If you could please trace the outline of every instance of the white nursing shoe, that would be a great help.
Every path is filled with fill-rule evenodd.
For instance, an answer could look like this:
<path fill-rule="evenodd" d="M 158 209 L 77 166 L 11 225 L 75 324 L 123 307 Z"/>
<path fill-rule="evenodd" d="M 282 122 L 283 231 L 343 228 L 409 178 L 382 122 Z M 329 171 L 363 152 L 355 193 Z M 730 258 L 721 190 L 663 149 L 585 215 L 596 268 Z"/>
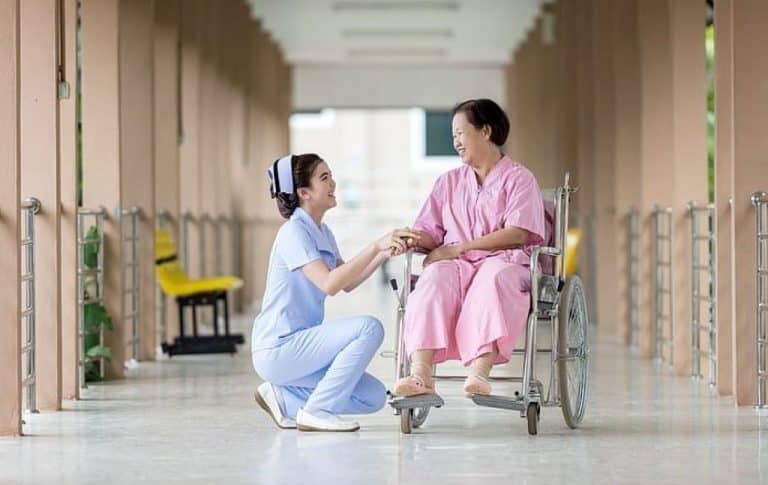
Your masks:
<path fill-rule="evenodd" d="M 269 414 L 269 415 L 278 427 L 282 429 L 295 429 L 297 426 L 296 421 L 285 416 L 283 414 L 272 386 L 269 382 L 263 382 L 258 388 L 254 396 L 256 401 L 262 409 Z"/>
<path fill-rule="evenodd" d="M 357 431 L 360 427 L 358 422 L 352 421 L 344 420 L 334 415 L 330 415 L 326 417 L 318 417 L 310 414 L 302 409 L 298 410 L 296 419 L 298 430 L 303 431 L 328 432 L 348 432 Z"/>

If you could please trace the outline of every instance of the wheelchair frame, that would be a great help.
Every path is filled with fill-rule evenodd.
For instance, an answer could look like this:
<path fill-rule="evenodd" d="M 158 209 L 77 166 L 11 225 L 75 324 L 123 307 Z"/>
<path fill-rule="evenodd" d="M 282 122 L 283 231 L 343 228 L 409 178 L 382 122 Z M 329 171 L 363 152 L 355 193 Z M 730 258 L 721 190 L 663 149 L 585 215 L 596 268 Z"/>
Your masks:
<path fill-rule="evenodd" d="M 566 172 L 564 185 L 554 189 L 555 216 L 554 229 L 555 247 L 535 246 L 530 257 L 531 280 L 531 305 L 526 326 L 525 345 L 523 349 L 514 349 L 513 354 L 524 355 L 522 377 L 491 377 L 491 381 L 520 383 L 522 394 L 516 391 L 514 397 L 495 395 L 474 395 L 470 397 L 476 405 L 519 411 L 522 418 L 527 418 L 529 435 L 537 434 L 541 407 L 561 407 L 567 425 L 573 429 L 580 424 L 586 405 L 589 369 L 588 316 L 585 296 L 579 277 L 574 275 L 566 280 L 564 269 L 570 195 L 578 189 L 569 186 L 569 174 Z M 390 282 L 398 297 L 396 340 L 397 350 L 390 352 L 382 352 L 382 356 L 395 358 L 395 381 L 411 372 L 402 337 L 407 300 L 417 278 L 412 275 L 413 253 L 409 251 L 406 256 L 402 286 L 399 290 L 395 278 Z M 409 397 L 391 396 L 389 403 L 401 418 L 401 431 L 406 434 L 425 423 L 431 407 L 442 407 L 445 403 L 439 395 L 421 395 Z M 541 381 L 535 377 L 535 357 L 537 353 L 550 354 L 551 371 L 546 395 Z M 537 349 L 536 337 L 539 320 L 549 320 L 552 325 L 552 348 Z M 576 392 L 571 391 L 567 385 L 573 381 L 569 377 L 567 363 L 577 360 L 580 366 Z M 554 275 L 543 275 L 539 265 L 541 256 L 554 257 Z M 464 380 L 465 376 L 437 375 L 434 366 L 433 377 L 436 381 Z M 573 328 L 580 333 L 580 342 L 573 344 L 568 342 L 568 330 Z"/>

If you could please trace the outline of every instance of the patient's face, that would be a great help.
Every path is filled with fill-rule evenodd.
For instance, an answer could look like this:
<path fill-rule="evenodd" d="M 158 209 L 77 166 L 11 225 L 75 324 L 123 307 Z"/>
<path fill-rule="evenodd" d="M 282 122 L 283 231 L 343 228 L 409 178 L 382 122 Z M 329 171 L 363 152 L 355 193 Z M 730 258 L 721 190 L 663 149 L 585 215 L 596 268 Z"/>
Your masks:
<path fill-rule="evenodd" d="M 463 163 L 472 164 L 473 159 L 480 157 L 488 148 L 489 143 L 490 131 L 487 127 L 482 129 L 478 129 L 469 122 L 464 113 L 460 112 L 453 117 L 452 126 L 453 146 L 461 158 Z"/>

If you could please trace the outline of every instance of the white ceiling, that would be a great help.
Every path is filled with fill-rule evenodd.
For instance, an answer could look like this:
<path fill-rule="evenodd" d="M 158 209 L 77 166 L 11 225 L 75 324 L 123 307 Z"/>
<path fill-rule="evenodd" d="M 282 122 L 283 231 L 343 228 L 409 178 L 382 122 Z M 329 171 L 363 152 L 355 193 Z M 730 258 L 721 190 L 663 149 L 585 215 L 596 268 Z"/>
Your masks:
<path fill-rule="evenodd" d="M 525 36 L 546 0 L 247 0 L 251 7 L 253 17 L 261 20 L 264 27 L 281 47 L 289 63 L 297 65 L 322 64 L 343 64 L 494 65 L 500 66 L 509 63 L 514 49 Z"/>

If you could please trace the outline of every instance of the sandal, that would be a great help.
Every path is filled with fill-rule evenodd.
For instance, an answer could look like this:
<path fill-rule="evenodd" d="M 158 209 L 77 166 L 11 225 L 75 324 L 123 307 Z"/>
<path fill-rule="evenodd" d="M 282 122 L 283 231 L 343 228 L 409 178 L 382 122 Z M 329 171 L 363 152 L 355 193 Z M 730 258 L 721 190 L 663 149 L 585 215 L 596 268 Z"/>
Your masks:
<path fill-rule="evenodd" d="M 394 390 L 394 395 L 402 397 L 408 397 L 429 394 L 435 394 L 435 389 L 432 387 L 428 387 L 422 377 L 414 374 L 414 375 L 407 376 L 400 379 L 395 383 Z"/>
<path fill-rule="evenodd" d="M 464 391 L 469 398 L 473 395 L 491 395 L 491 386 L 488 380 L 482 376 L 476 375 L 469 375 L 466 379 L 464 385 Z"/>

